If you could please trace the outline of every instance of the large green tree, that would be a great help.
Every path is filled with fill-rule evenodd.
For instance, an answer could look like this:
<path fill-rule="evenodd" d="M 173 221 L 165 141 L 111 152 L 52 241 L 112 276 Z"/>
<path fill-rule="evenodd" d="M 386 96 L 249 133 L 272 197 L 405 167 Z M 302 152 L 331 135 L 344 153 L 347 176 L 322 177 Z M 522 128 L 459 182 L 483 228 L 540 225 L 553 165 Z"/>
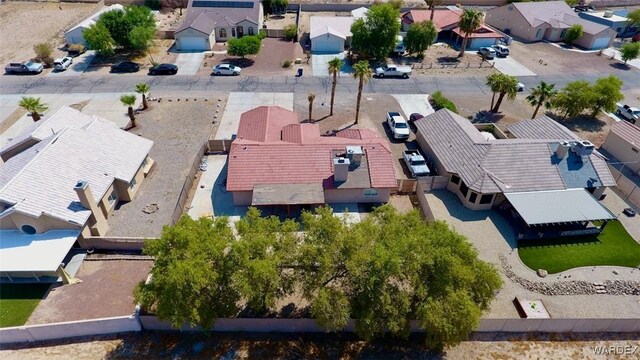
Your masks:
<path fill-rule="evenodd" d="M 420 57 L 422 57 L 425 50 L 427 50 L 434 42 L 437 36 L 437 31 L 432 21 L 424 21 L 411 24 L 407 32 L 406 38 L 404 40 L 407 52 L 411 54 L 416 54 Z"/>
<path fill-rule="evenodd" d="M 592 105 L 593 97 L 593 90 L 588 81 L 582 80 L 578 80 L 567 84 L 561 91 L 559 91 L 552 103 L 555 108 L 562 112 L 564 118 L 578 116 Z"/>
<path fill-rule="evenodd" d="M 593 99 L 589 108 L 591 109 L 591 115 L 595 117 L 600 111 L 610 112 L 615 111 L 617 107 L 616 103 L 623 100 L 624 97 L 621 91 L 624 82 L 612 74 L 610 76 L 596 80 L 592 90 Z"/>
<path fill-rule="evenodd" d="M 384 3 L 373 5 L 369 10 L 366 17 L 357 19 L 351 27 L 352 36 L 351 41 L 351 49 L 365 59 L 385 59 L 396 43 L 400 27 L 398 20 L 399 16 L 399 10 L 395 8 L 390 4 Z"/>
<path fill-rule="evenodd" d="M 461 45 L 461 49 L 458 57 L 463 57 L 465 52 L 468 41 L 470 35 L 482 25 L 483 19 L 483 13 L 477 10 L 471 9 L 464 9 L 464 10 L 460 17 L 459 26 L 460 30 L 464 35 L 463 40 Z"/>
<path fill-rule="evenodd" d="M 115 52 L 116 43 L 112 37 L 109 31 L 105 25 L 100 22 L 98 22 L 88 27 L 83 33 L 83 36 L 87 44 L 88 48 L 95 50 L 100 54 L 106 56 L 111 55 Z"/>
<path fill-rule="evenodd" d="M 517 92 L 518 84 L 518 80 L 516 77 L 500 73 L 493 73 L 487 77 L 487 81 L 486 83 L 490 88 L 494 95 L 492 98 L 492 107 L 491 112 L 497 113 L 505 96 L 510 100 L 515 99 Z M 493 100 L 496 94 L 498 94 L 498 99 L 494 105 Z"/>
<path fill-rule="evenodd" d="M 539 85 L 533 88 L 530 93 L 526 98 L 530 105 L 536 107 L 531 118 L 534 119 L 536 116 L 541 106 L 543 106 L 547 109 L 551 109 L 553 100 L 558 92 L 554 88 L 556 84 L 547 84 L 546 82 L 542 81 Z"/>
<path fill-rule="evenodd" d="M 570 27 L 566 32 L 564 37 L 564 41 L 569 44 L 573 44 L 576 41 L 581 37 L 583 36 L 584 32 L 582 25 L 578 24 L 575 24 Z"/>
<path fill-rule="evenodd" d="M 636 42 L 638 43 L 631 43 L 625 44 L 620 48 L 621 57 L 625 64 L 630 60 L 637 59 L 640 55 L 640 43 Z"/>
<path fill-rule="evenodd" d="M 149 8 L 142 6 L 128 6 L 121 10 L 113 10 L 103 13 L 96 23 L 88 28 L 84 33 L 85 38 L 92 49 L 96 50 L 102 53 L 110 53 L 119 48 L 125 51 L 143 51 L 147 49 L 155 36 L 156 28 L 154 15 Z M 87 32 L 89 32 L 89 36 L 87 39 Z"/>

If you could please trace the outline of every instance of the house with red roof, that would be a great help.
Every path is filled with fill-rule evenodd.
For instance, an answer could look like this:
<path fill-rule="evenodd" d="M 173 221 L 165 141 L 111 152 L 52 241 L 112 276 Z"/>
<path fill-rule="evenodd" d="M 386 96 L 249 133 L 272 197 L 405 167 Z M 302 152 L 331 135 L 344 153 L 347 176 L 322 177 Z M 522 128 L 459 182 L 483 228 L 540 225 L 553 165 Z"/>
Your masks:
<path fill-rule="evenodd" d="M 454 6 L 451 6 L 443 9 L 434 9 L 433 23 L 438 33 L 438 41 L 450 41 L 457 45 L 461 44 L 465 34 L 460 31 L 458 24 L 463 10 Z M 483 24 L 483 25 L 470 35 L 467 50 L 476 50 L 482 47 L 490 46 L 498 43 L 504 39 L 506 36 L 498 32 Z M 430 21 L 431 10 L 422 9 L 413 9 L 401 15 L 402 30 L 407 32 L 412 23 Z"/>
<path fill-rule="evenodd" d="M 347 129 L 330 136 L 321 136 L 318 124 L 300 123 L 296 113 L 277 106 L 261 106 L 242 114 L 236 139 L 232 143 L 228 159 L 227 191 L 231 192 L 235 206 L 302 205 L 315 205 L 331 203 L 384 203 L 388 201 L 390 194 L 398 186 L 389 142 L 373 131 L 365 129 Z"/>

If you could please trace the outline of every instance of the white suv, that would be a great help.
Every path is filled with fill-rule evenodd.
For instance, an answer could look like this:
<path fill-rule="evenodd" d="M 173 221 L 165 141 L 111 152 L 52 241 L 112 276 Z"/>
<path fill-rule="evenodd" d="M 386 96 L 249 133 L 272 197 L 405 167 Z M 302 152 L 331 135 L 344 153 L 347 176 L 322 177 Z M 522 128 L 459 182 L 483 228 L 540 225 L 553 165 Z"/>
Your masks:
<path fill-rule="evenodd" d="M 408 139 L 410 134 L 410 130 L 407 122 L 405 118 L 398 112 L 388 112 L 386 121 L 389 127 L 394 139 L 400 140 L 404 140 Z"/>
<path fill-rule="evenodd" d="M 54 70 L 58 71 L 62 71 L 67 69 L 73 62 L 73 58 L 68 56 L 63 58 L 54 60 L 53 64 Z"/>

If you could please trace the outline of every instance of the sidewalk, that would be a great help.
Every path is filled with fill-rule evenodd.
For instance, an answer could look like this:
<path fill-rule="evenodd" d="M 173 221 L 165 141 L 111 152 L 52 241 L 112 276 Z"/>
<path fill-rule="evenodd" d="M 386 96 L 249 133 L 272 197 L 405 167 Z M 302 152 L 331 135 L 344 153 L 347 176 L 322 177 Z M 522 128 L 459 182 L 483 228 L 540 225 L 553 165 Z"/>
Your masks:
<path fill-rule="evenodd" d="M 610 48 L 608 48 L 603 50 L 603 56 L 614 57 L 614 60 L 615 59 L 624 63 L 622 59 L 620 51 L 616 49 Z M 637 69 L 640 69 L 640 59 L 636 58 L 638 59 L 630 60 L 627 63 L 628 66 L 633 67 Z"/>

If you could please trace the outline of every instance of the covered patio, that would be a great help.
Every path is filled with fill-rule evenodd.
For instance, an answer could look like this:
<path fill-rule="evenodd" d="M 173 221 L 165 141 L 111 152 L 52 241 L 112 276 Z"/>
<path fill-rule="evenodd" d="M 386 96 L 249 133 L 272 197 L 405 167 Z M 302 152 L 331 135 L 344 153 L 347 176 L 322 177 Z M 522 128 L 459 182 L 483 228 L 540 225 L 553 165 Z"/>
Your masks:
<path fill-rule="evenodd" d="M 529 192 L 509 193 L 504 194 L 510 206 L 510 213 L 517 223 L 517 239 L 535 239 L 595 235 L 601 233 L 608 221 L 617 218 L 611 211 L 597 201 L 586 189 L 573 189 Z"/>

